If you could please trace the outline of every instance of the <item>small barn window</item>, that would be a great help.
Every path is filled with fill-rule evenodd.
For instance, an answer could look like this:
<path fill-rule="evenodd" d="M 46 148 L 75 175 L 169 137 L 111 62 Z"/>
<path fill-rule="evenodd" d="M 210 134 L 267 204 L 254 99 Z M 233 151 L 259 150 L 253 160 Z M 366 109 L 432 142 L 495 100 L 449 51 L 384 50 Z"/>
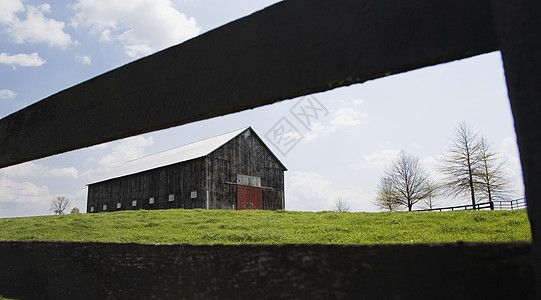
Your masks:
<path fill-rule="evenodd" d="M 119 209 L 121 208 L 121 202 L 118 202 L 116 208 Z"/>
<path fill-rule="evenodd" d="M 169 202 L 174 201 L 174 197 L 175 199 L 174 194 L 170 194 L 169 197 Z"/>
<path fill-rule="evenodd" d="M 154 204 L 154 197 L 150 197 L 149 200 L 149 204 Z"/>
<path fill-rule="evenodd" d="M 103 210 L 106 211 L 107 210 L 107 206 L 105 203 L 103 206 Z"/>
<path fill-rule="evenodd" d="M 191 197 L 192 199 L 197 198 L 197 191 L 195 190 L 193 191 L 191 191 Z"/>
<path fill-rule="evenodd" d="M 93 206 L 91 207 L 90 208 L 90 212 L 94 212 L 94 206 Z"/>
<path fill-rule="evenodd" d="M 132 202 L 132 206 L 134 207 L 137 206 L 137 200 L 133 200 Z"/>

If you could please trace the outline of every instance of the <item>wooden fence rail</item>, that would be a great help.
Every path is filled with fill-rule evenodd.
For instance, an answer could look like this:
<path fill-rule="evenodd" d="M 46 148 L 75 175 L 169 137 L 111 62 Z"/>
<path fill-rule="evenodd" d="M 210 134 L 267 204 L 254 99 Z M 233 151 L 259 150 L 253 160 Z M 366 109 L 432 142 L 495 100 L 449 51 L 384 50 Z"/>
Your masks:
<path fill-rule="evenodd" d="M 467 210 L 484 210 L 488 209 L 493 210 L 510 210 L 523 209 L 527 208 L 527 206 L 525 198 L 519 198 L 521 199 L 507 200 L 496 200 L 491 203 L 489 202 L 478 203 L 474 205 L 470 204 L 468 205 L 464 205 L 445 207 L 433 208 L 429 209 L 413 210 L 418 212 L 437 211 L 444 211 Z"/>
<path fill-rule="evenodd" d="M 252 108 L 291 98 L 496 50 L 501 50 L 519 148 L 534 247 L 521 243 L 477 245 L 473 244 L 358 246 L 245 246 L 127 245 L 88 243 L 26 243 L 0 242 L 0 294 L 19 299 L 132 299 L 269 298 L 441 299 L 472 298 L 532 298 L 534 288 L 541 298 L 541 156 L 541 69 L 541 1 L 535 0 L 287 0 L 181 44 L 137 61 L 60 92 L 0 120 L 0 167 L 7 166 L 108 141 Z M 512 282 L 507 285 L 499 284 L 502 280 Z"/>
<path fill-rule="evenodd" d="M 522 199 L 507 200 L 503 200 L 493 201 L 493 205 L 495 210 L 510 210 L 523 209 L 527 208 L 527 203 L 524 198 L 520 198 Z"/>
<path fill-rule="evenodd" d="M 0 246 L 0 294 L 19 299 L 219 299 L 486 299 L 527 299 L 533 297 L 533 284 L 530 243 L 471 244 L 355 245 L 261 245 L 223 246 L 115 244 L 98 243 L 26 242 L 2 242 Z"/>
<path fill-rule="evenodd" d="M 412 0 L 408 1 L 380 0 L 361 1 L 355 0 L 295 0 L 284 1 L 183 43 L 114 70 L 58 93 L 0 120 L 0 167 L 138 134 L 222 115 L 393 74 L 497 50 L 497 41 L 494 32 L 489 0 Z"/>
<path fill-rule="evenodd" d="M 434 208 L 430 209 L 415 210 L 413 210 L 418 212 L 437 211 L 450 211 L 471 210 L 478 210 L 491 209 L 491 207 L 490 203 L 486 202 L 487 203 L 478 203 L 474 205 L 471 204 L 467 205 L 463 205 L 447 207 Z"/>

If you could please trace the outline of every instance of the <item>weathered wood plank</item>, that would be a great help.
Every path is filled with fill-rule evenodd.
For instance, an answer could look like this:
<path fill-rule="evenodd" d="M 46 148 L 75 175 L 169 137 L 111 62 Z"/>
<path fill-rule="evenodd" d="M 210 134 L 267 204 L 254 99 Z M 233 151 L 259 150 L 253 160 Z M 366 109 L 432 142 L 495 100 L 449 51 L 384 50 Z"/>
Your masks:
<path fill-rule="evenodd" d="M 0 242 L 0 294 L 19 299 L 492 299 L 527 299 L 533 297 L 533 285 L 531 261 L 531 245 L 527 243 L 480 244 L 386 245 L 360 246 L 328 245 L 265 245 L 225 246 L 155 245 L 46 242 Z"/>
<path fill-rule="evenodd" d="M 520 0 L 514 1 L 492 0 L 495 19 L 495 28 L 500 46 L 505 69 L 506 79 L 520 154 L 528 211 L 532 232 L 537 281 L 537 296 L 541 299 L 541 184 L 541 113 L 541 2 L 537 0 Z"/>
<path fill-rule="evenodd" d="M 264 10 L 216 29 L 179 45 L 134 62 L 58 93 L 0 120 L 0 167 L 6 166 L 137 134 L 174 126 L 259 106 L 298 96 L 330 89 L 409 70 L 496 50 L 489 0 L 415 0 L 405 1 L 383 0 L 292 0 L 279 3 Z"/>

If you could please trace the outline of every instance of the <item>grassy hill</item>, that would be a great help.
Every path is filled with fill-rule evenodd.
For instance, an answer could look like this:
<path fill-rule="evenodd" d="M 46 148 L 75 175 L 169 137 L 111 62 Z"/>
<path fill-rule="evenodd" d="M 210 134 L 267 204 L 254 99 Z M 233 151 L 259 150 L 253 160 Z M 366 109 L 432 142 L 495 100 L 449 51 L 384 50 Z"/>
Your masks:
<path fill-rule="evenodd" d="M 496 242 L 527 241 L 531 240 L 530 226 L 525 210 L 507 211 L 476 211 L 430 212 L 354 213 L 270 211 L 245 211 L 201 210 L 190 210 L 129 211 L 93 214 L 77 214 L 71 215 L 0 219 L 0 240 L 33 241 L 81 241 L 104 242 L 219 244 L 280 244 L 287 243 L 362 244 L 401 243 L 434 243 L 463 241 L 468 242 Z"/>

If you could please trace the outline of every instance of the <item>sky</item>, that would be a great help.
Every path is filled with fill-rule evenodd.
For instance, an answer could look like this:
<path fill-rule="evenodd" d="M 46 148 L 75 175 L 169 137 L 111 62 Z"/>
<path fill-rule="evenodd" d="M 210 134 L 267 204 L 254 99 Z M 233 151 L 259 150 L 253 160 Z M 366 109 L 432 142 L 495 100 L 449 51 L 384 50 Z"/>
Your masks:
<path fill-rule="evenodd" d="M 55 196 L 67 196 L 82 212 L 86 211 L 87 183 L 127 161 L 242 128 L 250 125 L 288 169 L 286 173 L 286 209 L 306 211 L 332 210 L 337 198 L 347 203 L 352 211 L 379 211 L 373 202 L 377 191 L 377 183 L 387 167 L 401 149 L 419 158 L 422 165 L 437 181 L 439 158 L 448 151 L 454 131 L 460 122 L 465 122 L 488 139 L 492 146 L 506 161 L 506 169 L 513 183 L 513 198 L 523 197 L 522 175 L 500 53 L 494 52 L 471 58 L 421 69 L 277 103 L 262 107 L 124 139 L 0 169 L 0 217 L 20 217 L 52 214 L 49 203 Z M 0 5 L 0 117 L 4 117 L 53 94 L 130 62 L 189 39 L 278 2 L 258 0 L 213 1 L 205 0 L 63 0 L 1 0 Z M 272 136 L 273 129 L 284 124 L 294 129 L 295 142 L 285 146 Z M 300 106 L 308 104 L 317 108 L 318 115 L 307 122 L 296 114 Z M 468 198 L 453 199 L 443 198 L 436 201 L 438 206 L 467 204 Z"/>

